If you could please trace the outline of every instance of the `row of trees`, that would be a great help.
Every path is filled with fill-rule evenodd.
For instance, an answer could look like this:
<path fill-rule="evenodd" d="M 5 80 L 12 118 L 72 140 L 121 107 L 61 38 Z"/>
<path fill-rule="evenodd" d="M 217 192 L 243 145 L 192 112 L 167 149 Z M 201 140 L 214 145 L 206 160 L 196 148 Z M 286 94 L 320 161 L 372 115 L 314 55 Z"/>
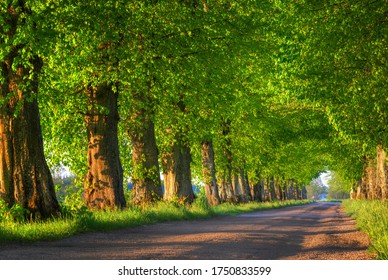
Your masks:
<path fill-rule="evenodd" d="M 382 118 L 384 98 L 368 98 L 370 92 L 384 97 L 386 40 L 384 29 L 386 25 L 385 1 L 332 4 L 322 1 L 294 1 L 289 3 L 249 1 L 123 1 L 108 1 L 94 0 L 83 3 L 71 0 L 5 0 L 0 4 L 0 60 L 2 67 L 0 89 L 0 195 L 8 204 L 20 203 L 35 215 L 47 217 L 60 212 L 48 166 L 66 164 L 76 175 L 84 177 L 84 194 L 88 207 L 97 209 L 122 208 L 126 206 L 123 191 L 123 182 L 130 178 L 133 184 L 133 201 L 139 204 L 176 197 L 189 202 L 193 201 L 192 178 L 202 178 L 209 202 L 214 205 L 227 201 L 237 201 L 297 198 L 305 197 L 304 186 L 328 166 L 342 170 L 353 180 L 363 175 L 359 168 L 350 168 L 349 162 L 358 167 L 360 151 L 377 139 L 368 134 L 367 127 L 385 127 Z M 367 114 L 373 116 L 375 121 L 358 123 Z M 364 22 L 354 35 L 354 22 Z M 161 187 L 160 172 L 164 174 L 164 195 Z M 378 116 L 363 107 L 364 102 L 371 107 Z M 354 139 L 354 125 L 360 134 Z M 378 141 L 385 142 L 382 132 Z M 361 64 L 359 56 L 368 61 Z M 46 159 L 43 153 L 43 138 L 46 155 Z M 369 37 L 363 33 L 371 29 Z"/>
<path fill-rule="evenodd" d="M 298 39 L 309 43 L 298 45 L 302 48 L 299 53 L 303 59 L 293 65 L 299 70 L 293 77 L 299 77 L 299 81 L 304 83 L 304 94 L 309 95 L 308 99 L 316 102 L 325 108 L 328 119 L 334 131 L 332 140 L 342 149 L 337 154 L 341 160 L 333 163 L 331 167 L 335 170 L 337 175 L 345 179 L 344 184 L 352 184 L 352 198 L 387 199 L 388 193 L 387 183 L 388 173 L 385 151 L 387 147 L 387 85 L 388 69 L 387 64 L 388 50 L 387 45 L 388 1 L 347 1 L 337 2 L 331 1 L 323 3 L 318 2 L 307 3 L 303 8 L 311 11 L 311 15 L 303 20 L 304 31 L 300 33 Z"/>

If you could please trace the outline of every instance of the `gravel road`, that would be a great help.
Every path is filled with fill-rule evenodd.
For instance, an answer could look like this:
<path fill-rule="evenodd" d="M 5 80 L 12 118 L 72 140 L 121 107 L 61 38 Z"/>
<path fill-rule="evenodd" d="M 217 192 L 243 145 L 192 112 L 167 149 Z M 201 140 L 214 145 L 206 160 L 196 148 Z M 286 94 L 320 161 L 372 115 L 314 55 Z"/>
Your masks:
<path fill-rule="evenodd" d="M 17 259 L 62 259 L 140 259 L 144 260 L 153 259 L 263 259 L 267 260 L 288 259 L 315 259 L 322 260 L 329 259 L 340 260 L 373 259 L 372 255 L 366 251 L 370 241 L 368 237 L 356 229 L 354 220 L 348 217 L 342 212 L 340 203 L 319 202 L 307 205 L 249 213 L 231 217 L 217 217 L 205 220 L 181 221 L 142 226 L 137 228 L 118 230 L 106 233 L 88 233 L 56 241 L 38 242 L 26 245 L 0 245 L 0 259 L 12 260 Z"/>

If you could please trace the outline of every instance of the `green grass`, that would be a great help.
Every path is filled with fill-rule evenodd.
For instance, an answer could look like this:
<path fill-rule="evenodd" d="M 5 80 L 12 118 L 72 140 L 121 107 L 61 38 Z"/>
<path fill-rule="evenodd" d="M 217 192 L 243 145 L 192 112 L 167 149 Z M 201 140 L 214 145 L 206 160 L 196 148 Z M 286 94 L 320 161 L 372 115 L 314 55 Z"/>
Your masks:
<path fill-rule="evenodd" d="M 312 202 L 307 200 L 259 203 L 254 202 L 236 205 L 230 204 L 223 204 L 216 207 L 209 207 L 202 199 L 197 199 L 196 202 L 189 206 L 185 204 L 161 202 L 155 204 L 144 208 L 132 206 L 122 211 L 98 211 L 94 212 L 86 211 L 78 215 L 68 217 L 30 223 L 18 222 L 6 222 L 0 223 L 0 243 L 21 242 L 31 242 L 41 240 L 53 240 L 71 236 L 85 232 L 100 231 L 107 231 L 115 229 L 126 228 L 155 223 L 177 220 L 183 220 L 204 219 L 221 215 L 235 215 L 246 212 L 284 207 L 289 206 L 306 204 Z"/>
<path fill-rule="evenodd" d="M 348 214 L 355 218 L 359 229 L 367 233 L 371 240 L 371 250 L 377 254 L 377 258 L 387 260 L 388 258 L 388 202 L 374 201 L 363 201 L 347 200 L 343 202 L 344 208 Z"/>

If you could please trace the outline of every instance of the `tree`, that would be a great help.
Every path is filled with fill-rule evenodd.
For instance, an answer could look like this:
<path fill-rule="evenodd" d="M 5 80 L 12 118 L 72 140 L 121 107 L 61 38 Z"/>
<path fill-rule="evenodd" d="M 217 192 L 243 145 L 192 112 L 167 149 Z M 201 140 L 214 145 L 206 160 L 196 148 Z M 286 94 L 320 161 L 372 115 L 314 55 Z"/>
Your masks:
<path fill-rule="evenodd" d="M 387 3 L 383 1 L 366 1 L 333 3 L 321 1 L 309 1 L 303 6 L 293 6 L 301 17 L 297 17 L 293 26 L 295 32 L 294 39 L 287 38 L 298 46 L 300 59 L 296 59 L 290 72 L 294 80 L 299 82 L 301 91 L 310 101 L 314 101 L 324 107 L 329 121 L 336 133 L 334 140 L 349 152 L 340 159 L 346 162 L 351 166 L 344 167 L 348 172 L 347 176 L 360 181 L 363 175 L 375 177 L 371 173 L 371 169 L 363 171 L 359 167 L 369 168 L 368 158 L 376 158 L 376 147 L 380 146 L 379 158 L 386 145 L 386 104 L 385 95 L 387 69 L 386 65 L 387 49 L 383 47 L 387 42 L 387 33 L 386 16 Z M 381 171 L 385 169 L 380 167 L 380 178 L 384 177 Z M 382 184 L 384 194 L 384 183 L 379 179 Z"/>
<path fill-rule="evenodd" d="M 9 205 L 19 204 L 30 212 L 31 217 L 38 217 L 47 218 L 58 214 L 60 210 L 55 194 L 53 181 L 44 156 L 42 136 L 37 96 L 39 90 L 38 77 L 43 66 L 43 61 L 39 53 L 43 51 L 39 47 L 39 39 L 46 35 L 40 29 L 44 25 L 43 18 L 44 10 L 40 10 L 41 6 L 25 1 L 5 1 L 0 6 L 0 61 L 1 67 L 0 90 L 0 198 L 4 199 Z"/>
<path fill-rule="evenodd" d="M 127 121 L 127 133 L 131 139 L 132 149 L 132 161 L 133 171 L 131 179 L 133 183 L 133 201 L 137 204 L 147 203 L 159 200 L 162 196 L 162 192 L 158 159 L 158 151 L 156 141 L 154 123 L 151 118 L 154 114 L 148 111 L 146 107 L 137 109 L 139 110 L 131 114 Z M 139 100 L 147 99 L 147 93 L 144 97 L 139 94 Z M 143 104 L 149 102 L 140 102 Z"/>
<path fill-rule="evenodd" d="M 317 178 L 311 181 L 310 185 L 307 188 L 307 192 L 309 193 L 308 197 L 313 199 L 317 199 L 317 200 L 321 199 L 327 195 L 328 191 L 328 190 L 327 186 L 324 185 L 320 177 Z"/>
<path fill-rule="evenodd" d="M 115 11 L 117 3 L 108 3 L 96 0 L 83 3 L 64 0 L 52 5 L 57 14 L 56 20 L 51 23 L 57 35 L 55 47 L 50 54 L 49 61 L 50 70 L 45 73 L 46 91 L 54 91 L 60 93 L 54 96 L 44 95 L 45 101 L 54 105 L 60 113 L 48 117 L 46 125 L 54 127 L 51 131 L 58 129 L 60 135 L 52 141 L 71 143 L 73 155 L 67 154 L 74 160 L 71 160 L 73 171 L 84 177 L 85 198 L 88 207 L 96 209 L 110 209 L 123 208 L 126 204 L 123 191 L 123 172 L 119 155 L 118 125 L 119 119 L 118 109 L 119 83 L 117 76 L 120 58 L 118 54 L 121 50 L 124 38 L 118 24 L 123 14 Z M 61 146 L 58 150 L 52 149 L 53 154 L 59 161 L 61 156 L 55 155 L 61 152 Z M 68 121 L 73 121 L 72 128 L 68 131 L 64 126 L 68 126 Z M 83 142 L 87 145 L 84 149 L 74 142 Z M 58 122 L 57 116 L 65 118 L 62 122 Z M 69 114 L 78 115 L 78 118 L 69 116 Z M 80 138 L 86 138 L 87 144 L 85 140 L 76 141 Z M 81 121 L 86 125 L 82 129 Z M 74 127 L 81 129 L 74 132 Z M 87 162 L 87 171 L 84 167 Z M 59 147 L 53 144 L 53 148 Z"/>
<path fill-rule="evenodd" d="M 353 186 L 352 182 L 344 180 L 338 173 L 334 172 L 330 172 L 330 176 L 328 182 L 329 187 L 328 190 L 328 198 L 331 199 L 346 199 L 350 197 L 350 191 Z"/>
<path fill-rule="evenodd" d="M 205 187 L 205 192 L 207 199 L 210 204 L 214 206 L 220 204 L 221 201 L 219 196 L 219 192 L 217 184 L 216 172 L 215 168 L 214 153 L 213 145 L 211 140 L 206 140 L 201 143 L 202 161 L 202 165 L 203 165 L 202 169 L 204 180 Z"/>
<path fill-rule="evenodd" d="M 123 172 L 119 156 L 118 133 L 118 123 L 119 119 L 117 101 L 117 94 L 112 90 L 112 85 L 106 84 L 95 87 L 88 87 L 86 91 L 88 102 L 88 110 L 85 116 L 86 127 L 88 139 L 88 171 L 86 175 L 84 184 L 85 188 L 85 199 L 89 208 L 100 209 L 108 209 L 121 208 L 126 206 L 123 190 Z M 101 107 L 105 110 L 103 113 Z"/>

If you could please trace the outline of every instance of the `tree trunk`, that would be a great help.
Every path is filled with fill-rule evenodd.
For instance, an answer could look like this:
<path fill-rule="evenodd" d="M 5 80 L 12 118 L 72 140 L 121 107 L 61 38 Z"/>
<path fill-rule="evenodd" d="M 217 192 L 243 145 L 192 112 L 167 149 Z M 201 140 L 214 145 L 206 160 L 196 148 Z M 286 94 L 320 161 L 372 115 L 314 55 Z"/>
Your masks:
<path fill-rule="evenodd" d="M 249 192 L 249 188 L 247 185 L 245 178 L 244 170 L 240 167 L 234 174 L 232 184 L 234 193 L 236 198 L 234 199 L 238 202 L 242 202 L 244 203 L 248 202 Z"/>
<path fill-rule="evenodd" d="M 386 199 L 388 194 L 387 193 L 387 180 L 386 175 L 387 177 L 386 168 L 386 155 L 384 149 L 379 145 L 377 148 L 376 170 L 376 188 L 380 189 L 379 193 L 381 194 L 381 198 L 384 202 Z"/>
<path fill-rule="evenodd" d="M 307 199 L 307 194 L 308 196 L 306 188 L 303 186 L 301 192 L 301 198 L 303 199 Z"/>
<path fill-rule="evenodd" d="M 264 185 L 261 179 L 260 178 L 258 171 L 255 180 L 252 180 L 252 178 L 249 180 L 250 194 L 252 201 L 262 202 L 263 200 Z"/>
<path fill-rule="evenodd" d="M 240 185 L 239 178 L 238 174 L 234 173 L 233 172 L 232 181 L 232 185 L 234 196 L 235 197 L 234 200 L 238 203 L 242 202 L 243 200 L 243 196 L 242 189 Z"/>
<path fill-rule="evenodd" d="M 232 174 L 232 165 L 233 157 L 231 149 L 231 139 L 229 138 L 231 121 L 226 119 L 222 124 L 223 129 L 222 130 L 222 136 L 224 141 L 222 149 L 222 155 L 225 162 L 221 165 L 221 170 L 217 176 L 221 178 L 220 181 L 219 195 L 220 193 L 221 202 L 225 202 L 236 203 L 236 198 L 235 193 L 233 189 Z"/>
<path fill-rule="evenodd" d="M 362 186 L 362 189 L 360 189 L 361 193 L 360 193 L 358 198 L 363 199 L 380 199 L 381 197 L 381 189 L 378 184 L 378 175 L 376 171 L 376 166 L 375 168 L 374 164 L 368 166 L 365 171 L 366 180 Z"/>
<path fill-rule="evenodd" d="M 301 188 L 300 190 L 299 184 L 300 183 L 296 182 L 294 190 L 295 192 L 295 199 L 302 199 Z"/>
<path fill-rule="evenodd" d="M 59 213 L 60 209 L 55 194 L 53 180 L 44 156 L 43 143 L 39 111 L 37 100 L 38 82 L 37 83 L 38 75 L 42 65 L 42 61 L 37 57 L 30 61 L 33 65 L 33 69 L 27 69 L 22 66 L 17 66 L 16 72 L 11 68 L 18 51 L 16 51 L 5 58 L 1 65 L 4 82 L 0 86 L 0 99 L 2 103 L 0 111 L 0 198 L 4 199 L 8 205 L 18 204 L 27 209 L 28 209 L 32 218 L 46 218 Z M 26 78 L 29 74 L 30 70 L 34 71 L 32 77 Z"/>
<path fill-rule="evenodd" d="M 285 187 L 285 199 L 288 200 L 292 199 L 292 197 L 290 196 L 292 185 L 293 180 L 291 179 L 289 180 L 287 180 Z"/>
<path fill-rule="evenodd" d="M 288 189 L 287 183 L 283 183 L 281 189 L 281 196 L 282 200 L 287 200 L 287 187 Z"/>
<path fill-rule="evenodd" d="M 192 189 L 191 178 L 191 173 L 190 164 L 191 160 L 190 149 L 187 145 L 180 144 L 179 141 L 172 146 L 170 151 L 166 153 L 162 156 L 164 177 L 164 199 L 169 200 L 176 198 L 180 201 L 189 202 L 189 203 L 193 202 L 194 198 L 194 194 Z"/>
<path fill-rule="evenodd" d="M 264 201 L 269 202 L 273 200 L 271 184 L 271 180 L 268 176 L 265 180 L 265 197 Z"/>
<path fill-rule="evenodd" d="M 105 84 L 97 87 L 88 87 L 86 92 L 88 100 L 88 112 L 85 117 L 88 140 L 88 170 L 84 182 L 85 196 L 86 202 L 88 207 L 94 209 L 120 209 L 126 206 L 123 189 L 123 172 L 119 156 L 118 135 L 118 123 L 119 119 L 117 101 L 117 94 L 112 90 L 112 86 Z"/>
<path fill-rule="evenodd" d="M 221 175 L 220 174 L 221 180 L 219 181 L 221 181 L 219 189 L 219 195 L 222 203 L 223 202 L 230 202 L 234 203 L 235 201 L 235 195 L 233 189 L 232 179 L 231 170 L 231 166 L 229 170 L 227 167 L 225 171 L 224 169 Z"/>
<path fill-rule="evenodd" d="M 299 186 L 298 184 L 298 199 L 301 199 L 299 200 L 303 199 L 303 195 L 302 190 L 303 192 L 303 186 Z"/>
<path fill-rule="evenodd" d="M 218 189 L 216 177 L 216 173 L 214 159 L 214 152 L 213 147 L 211 139 L 210 141 L 203 141 L 201 145 L 202 159 L 202 170 L 204 178 L 205 192 L 207 199 L 210 204 L 214 206 L 220 204 L 220 198 L 218 193 Z"/>
<path fill-rule="evenodd" d="M 368 182 L 367 177 L 369 176 L 365 175 L 362 180 L 361 182 L 357 187 L 356 195 L 356 199 L 360 200 L 368 198 L 367 197 L 367 188 Z"/>
<path fill-rule="evenodd" d="M 290 184 L 288 188 L 288 198 L 291 199 L 296 199 L 295 194 L 295 190 L 297 183 L 296 181 L 292 179 L 290 182 Z"/>
<path fill-rule="evenodd" d="M 239 182 L 242 190 L 243 196 L 243 200 L 244 202 L 248 202 L 251 198 L 250 194 L 250 190 L 248 182 L 247 175 L 244 169 L 240 168 L 239 171 Z"/>
<path fill-rule="evenodd" d="M 276 200 L 281 200 L 281 192 L 279 183 L 278 179 L 274 178 L 273 179 L 273 183 L 274 193 L 274 197 L 276 197 Z"/>
<path fill-rule="evenodd" d="M 160 200 L 162 196 L 162 192 L 160 174 L 158 159 L 158 152 L 155 135 L 154 123 L 148 119 L 144 110 L 139 110 L 132 118 L 137 127 L 133 131 L 129 130 L 128 131 L 132 144 L 132 155 L 133 171 L 132 175 L 133 191 L 132 196 L 134 204 L 144 204 Z"/>

